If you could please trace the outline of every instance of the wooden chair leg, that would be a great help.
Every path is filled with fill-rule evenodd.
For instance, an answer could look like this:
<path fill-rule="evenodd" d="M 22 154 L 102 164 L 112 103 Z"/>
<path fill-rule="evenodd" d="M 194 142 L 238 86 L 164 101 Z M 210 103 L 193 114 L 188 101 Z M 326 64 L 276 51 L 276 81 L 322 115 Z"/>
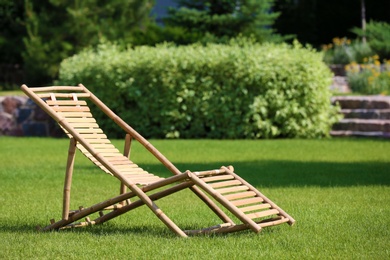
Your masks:
<path fill-rule="evenodd" d="M 131 147 L 132 138 L 130 134 L 126 134 L 125 140 L 124 153 L 123 152 L 124 156 L 125 156 L 129 158 L 130 157 Z"/>
<path fill-rule="evenodd" d="M 71 186 L 73 171 L 75 157 L 76 145 L 77 141 L 73 138 L 70 139 L 68 154 L 65 179 L 64 185 L 63 200 L 63 210 L 62 219 L 67 220 L 69 216 L 70 198 L 70 194 Z"/>
<path fill-rule="evenodd" d="M 125 141 L 124 150 L 123 155 L 129 158 L 130 157 L 131 147 L 132 138 L 130 134 L 126 134 Z M 127 186 L 123 183 L 121 181 L 120 190 L 120 194 L 123 194 L 127 192 Z M 126 201 L 124 201 L 120 203 L 123 205 L 125 205 L 126 203 Z M 127 204 L 129 204 L 130 202 L 130 200 L 127 200 Z"/>

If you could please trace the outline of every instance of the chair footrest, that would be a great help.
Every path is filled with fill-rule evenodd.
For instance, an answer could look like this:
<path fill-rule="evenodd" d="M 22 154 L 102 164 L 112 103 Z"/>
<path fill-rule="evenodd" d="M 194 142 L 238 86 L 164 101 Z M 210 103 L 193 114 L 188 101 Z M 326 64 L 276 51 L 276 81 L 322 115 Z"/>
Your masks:
<path fill-rule="evenodd" d="M 241 220 L 244 226 L 250 225 L 252 229 L 258 231 L 263 227 L 281 224 L 287 222 L 293 223 L 292 219 L 274 203 L 262 194 L 256 189 L 229 169 L 222 166 L 221 171 L 209 171 L 207 175 L 199 176 L 201 174 L 197 174 L 206 185 L 213 197 L 221 203 L 233 213 L 237 217 Z M 229 230 L 236 229 L 240 230 L 245 227 L 240 227 L 240 225 L 229 227 Z"/>

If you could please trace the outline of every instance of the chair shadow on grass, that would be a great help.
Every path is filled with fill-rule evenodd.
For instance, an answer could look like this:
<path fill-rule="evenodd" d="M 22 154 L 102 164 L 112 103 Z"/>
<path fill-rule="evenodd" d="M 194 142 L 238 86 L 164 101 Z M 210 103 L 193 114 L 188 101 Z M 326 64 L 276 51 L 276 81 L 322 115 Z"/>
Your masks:
<path fill-rule="evenodd" d="M 305 187 L 309 186 L 326 187 L 337 187 L 360 186 L 377 185 L 386 186 L 390 186 L 390 176 L 389 171 L 390 167 L 390 163 L 384 162 L 352 162 L 348 163 L 342 162 L 326 162 L 312 161 L 308 162 L 300 161 L 295 161 L 262 160 L 258 161 L 221 162 L 205 163 L 177 163 L 173 162 L 178 169 L 183 172 L 187 170 L 194 171 L 217 169 L 221 167 L 230 165 L 234 166 L 236 173 L 255 187 Z M 173 175 L 166 170 L 164 166 L 160 164 L 138 164 L 144 169 L 151 173 L 154 173 L 163 177 L 169 177 Z M 86 174 L 104 174 L 95 166 L 88 162 L 88 164 L 76 165 L 75 172 Z M 62 165 L 57 167 L 59 172 L 63 172 L 64 168 Z"/>
<path fill-rule="evenodd" d="M 354 162 L 348 163 L 330 162 L 276 161 L 266 160 L 268 161 L 234 162 L 230 163 L 235 167 L 235 172 L 254 186 L 259 187 L 304 187 L 308 186 L 329 187 L 339 187 L 358 186 L 379 185 L 386 186 L 390 185 L 390 176 L 389 171 L 390 167 L 390 163 L 380 162 Z M 189 170 L 194 171 L 198 171 L 210 169 L 216 169 L 223 165 L 228 166 L 227 162 L 202 164 L 200 163 L 194 164 L 174 164 L 182 171 Z M 156 165 L 145 165 L 144 168 L 151 172 L 162 172 L 160 166 Z M 164 174 L 164 178 L 170 176 Z"/>

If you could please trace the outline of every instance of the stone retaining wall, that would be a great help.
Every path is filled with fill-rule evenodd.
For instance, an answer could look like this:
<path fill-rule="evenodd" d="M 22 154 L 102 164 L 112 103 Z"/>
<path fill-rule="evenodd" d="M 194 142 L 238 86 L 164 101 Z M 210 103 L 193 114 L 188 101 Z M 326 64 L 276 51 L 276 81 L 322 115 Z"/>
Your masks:
<path fill-rule="evenodd" d="M 344 136 L 356 135 L 390 137 L 390 96 L 342 96 L 332 98 L 332 103 L 338 102 L 341 106 L 345 118 L 333 126 L 331 135 L 336 136 Z M 64 136 L 63 132 L 54 120 L 31 100 L 24 96 L 0 96 L 0 136 L 4 135 L 13 136 L 48 136 L 57 137 Z"/>
<path fill-rule="evenodd" d="M 5 96 L 0 98 L 0 135 L 17 136 L 63 136 L 62 132 L 53 119 L 48 115 L 31 100 L 24 96 Z"/>

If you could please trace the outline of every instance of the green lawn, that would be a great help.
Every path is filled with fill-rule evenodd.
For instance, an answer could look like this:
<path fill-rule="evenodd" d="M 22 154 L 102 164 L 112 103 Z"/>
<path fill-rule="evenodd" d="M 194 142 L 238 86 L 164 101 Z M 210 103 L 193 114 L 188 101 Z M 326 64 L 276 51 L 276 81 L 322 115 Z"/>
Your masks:
<path fill-rule="evenodd" d="M 18 90 L 10 90 L 4 91 L 0 91 L 0 96 L 21 96 L 25 95 L 21 90 L 17 89 Z"/>
<path fill-rule="evenodd" d="M 350 139 L 303 140 L 238 140 L 230 141 L 208 140 L 150 140 L 153 144 L 171 160 L 181 170 L 202 170 L 218 168 L 222 165 L 233 165 L 237 173 L 246 179 L 298 221 L 292 228 L 286 224 L 264 229 L 258 235 L 250 231 L 220 235 L 201 236 L 184 239 L 177 237 L 162 224 L 145 206 L 102 225 L 71 230 L 44 233 L 35 231 L 35 225 L 46 226 L 51 218 L 59 219 L 61 215 L 62 193 L 68 143 L 67 139 L 0 137 L 0 237 L 1 241 L 0 259 L 77 259 L 261 259 L 386 259 L 390 258 L 390 140 Z M 72 191 L 72 208 L 88 205 L 117 194 L 119 190 L 119 184 L 115 179 L 100 172 L 78 152 L 76 161 Z M 186 228 L 206 227 L 216 223 L 216 218 L 190 191 L 183 191 L 156 202 L 179 226 Z M 132 159 L 147 170 L 167 176 L 167 172 L 135 142 L 132 152 Z M 122 140 L 114 140 L 120 148 L 123 144 Z"/>

